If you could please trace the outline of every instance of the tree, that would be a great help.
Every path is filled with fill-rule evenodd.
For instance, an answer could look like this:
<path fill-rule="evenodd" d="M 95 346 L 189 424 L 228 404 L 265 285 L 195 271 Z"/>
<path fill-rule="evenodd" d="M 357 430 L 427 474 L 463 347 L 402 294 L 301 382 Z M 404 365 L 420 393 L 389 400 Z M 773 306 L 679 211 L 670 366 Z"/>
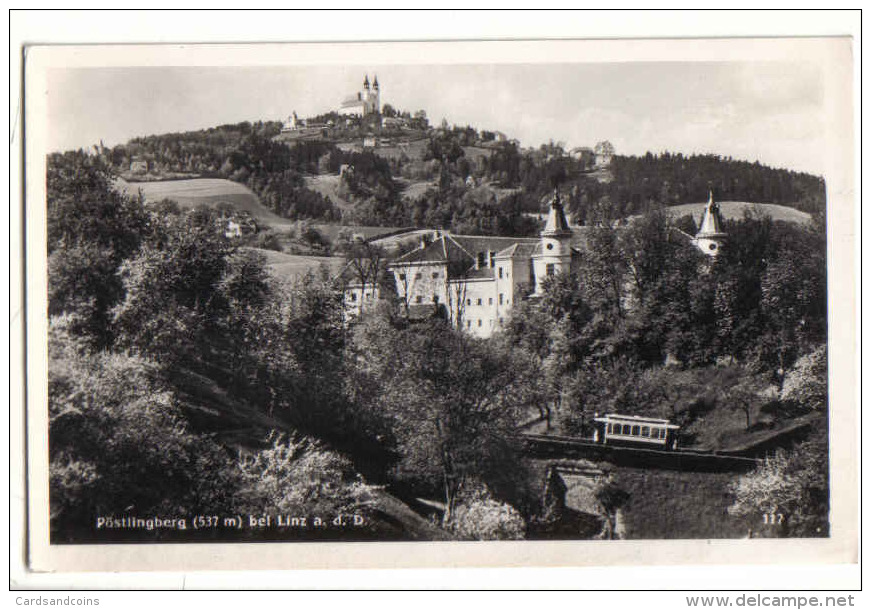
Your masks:
<path fill-rule="evenodd" d="M 47 190 L 48 269 L 49 279 L 48 289 L 49 315 L 70 314 L 69 322 L 77 332 L 87 337 L 93 349 L 104 349 L 113 342 L 110 310 L 123 297 L 123 287 L 116 272 L 122 261 L 136 251 L 148 228 L 149 220 L 141 198 L 130 197 L 114 189 L 112 172 L 103 162 L 101 157 L 90 157 L 81 153 L 49 154 L 46 180 Z"/>
<path fill-rule="evenodd" d="M 782 400 L 796 403 L 804 409 L 820 411 L 825 411 L 828 406 L 828 369 L 827 348 L 825 344 L 820 346 L 812 352 L 799 358 L 785 376 L 781 396 Z"/>
<path fill-rule="evenodd" d="M 749 430 L 751 426 L 751 419 L 753 411 L 759 400 L 757 387 L 753 382 L 745 379 L 734 385 L 728 390 L 725 399 L 729 408 L 743 413 L 745 418 L 745 429 Z"/>
<path fill-rule="evenodd" d="M 144 359 L 106 352 L 90 356 L 70 332 L 65 318 L 53 318 L 50 323 L 49 358 L 49 459 L 52 540 L 74 540 L 93 536 L 95 516 L 154 515 L 185 515 L 233 509 L 231 501 L 237 480 L 234 470 L 223 468 L 229 457 L 211 438 L 192 432 L 181 414 L 174 393 L 159 377 L 157 367 Z"/>
<path fill-rule="evenodd" d="M 446 524 L 447 528 L 461 539 L 470 540 L 515 540 L 524 538 L 525 528 L 524 519 L 512 506 L 494 499 L 487 487 L 479 483 L 470 483 L 462 490 L 450 519 Z"/>
<path fill-rule="evenodd" d="M 493 349 L 438 320 L 416 325 L 412 328 L 388 330 L 385 324 L 373 320 L 356 327 L 354 342 L 358 367 L 374 380 L 368 386 L 377 391 L 360 398 L 371 412 L 381 414 L 391 431 L 399 461 L 397 468 L 399 475 L 440 490 L 446 506 L 444 522 L 449 522 L 463 485 L 472 477 L 482 480 L 511 468 L 515 456 L 510 439 L 523 407 L 537 400 L 534 383 L 525 364 L 513 358 L 511 353 Z"/>
<path fill-rule="evenodd" d="M 358 513 L 372 501 L 373 488 L 365 483 L 360 475 L 354 471 L 349 460 L 334 452 L 327 450 L 312 440 L 280 434 L 273 431 L 267 439 L 267 448 L 240 457 L 241 480 L 237 501 L 241 508 L 252 514 L 275 513 L 298 516 L 312 516 L 337 515 L 347 512 Z"/>
<path fill-rule="evenodd" d="M 766 458 L 763 464 L 753 471 L 739 478 L 732 488 L 736 500 L 729 508 L 729 513 L 738 516 L 750 516 L 758 520 L 778 537 L 820 537 L 829 535 L 829 495 L 827 445 L 823 430 L 815 437 L 796 447 L 791 455 L 781 451 L 771 457 Z"/>
<path fill-rule="evenodd" d="M 356 240 L 348 244 L 345 251 L 345 259 L 347 263 L 347 267 L 353 280 L 359 283 L 362 289 L 362 294 L 365 295 L 367 286 L 377 287 L 387 269 L 385 253 L 383 248 L 366 241 Z M 360 313 L 362 313 L 366 297 L 362 297 L 359 304 Z"/>
<path fill-rule="evenodd" d="M 216 337 L 214 321 L 225 317 L 227 303 L 218 289 L 227 267 L 231 246 L 207 210 L 194 210 L 182 217 L 164 217 L 155 235 L 144 245 L 136 256 L 124 261 L 119 272 L 124 285 L 125 297 L 114 309 L 114 327 L 118 335 L 119 346 L 130 349 L 135 353 L 165 359 L 167 365 L 184 360 L 191 364 L 208 359 L 209 340 Z"/>

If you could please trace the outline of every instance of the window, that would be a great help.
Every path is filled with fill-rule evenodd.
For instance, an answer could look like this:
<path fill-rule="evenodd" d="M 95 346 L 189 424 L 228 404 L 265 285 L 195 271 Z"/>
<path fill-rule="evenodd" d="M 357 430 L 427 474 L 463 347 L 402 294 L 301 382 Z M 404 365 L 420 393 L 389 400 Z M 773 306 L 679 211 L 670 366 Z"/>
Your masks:
<path fill-rule="evenodd" d="M 371 300 L 372 295 L 371 293 L 367 293 L 365 296 L 365 297 L 367 300 Z"/>
<path fill-rule="evenodd" d="M 546 265 L 546 275 L 549 276 L 554 276 L 555 274 L 555 264 L 551 263 L 550 263 Z"/>
<path fill-rule="evenodd" d="M 415 275 L 415 279 L 421 279 L 422 277 L 422 273 L 416 273 Z"/>
<path fill-rule="evenodd" d="M 622 425 L 622 434 L 625 435 L 631 435 L 631 426 L 627 424 L 623 424 L 625 425 Z"/>
<path fill-rule="evenodd" d="M 653 428 L 651 432 L 651 438 L 655 439 L 659 439 L 661 430 L 657 428 Z"/>
<path fill-rule="evenodd" d="M 607 432 L 608 434 L 612 434 L 613 432 L 613 424 L 609 423 L 607 425 Z"/>
<path fill-rule="evenodd" d="M 484 303 L 483 302 L 482 298 L 478 298 L 477 301 L 477 305 L 480 306 Z"/>
<path fill-rule="evenodd" d="M 504 318 L 500 317 L 499 320 L 499 325 L 502 326 L 504 325 Z"/>
<path fill-rule="evenodd" d="M 638 425 L 632 427 L 632 429 L 631 434 L 634 436 L 639 436 L 640 434 L 640 426 L 636 426 Z"/>
<path fill-rule="evenodd" d="M 478 252 L 477 255 L 477 267 L 482 269 L 485 265 L 485 253 L 483 252 Z"/>
<path fill-rule="evenodd" d="M 494 251 L 490 251 L 489 255 L 489 259 L 490 267 L 491 268 L 495 267 L 495 255 L 496 253 Z"/>
<path fill-rule="evenodd" d="M 500 293 L 499 296 L 499 304 L 502 305 L 503 305 L 504 298 L 504 294 L 502 293 Z"/>
<path fill-rule="evenodd" d="M 650 428 L 647 426 L 643 426 L 641 429 L 641 436 L 644 437 L 650 437 Z"/>
<path fill-rule="evenodd" d="M 552 250 L 554 246 L 553 245 L 552 243 L 547 243 L 546 248 L 548 250 Z"/>
<path fill-rule="evenodd" d="M 470 306 L 472 305 L 472 301 L 470 297 L 468 300 L 467 298 L 467 305 Z"/>
<path fill-rule="evenodd" d="M 432 297 L 432 302 L 437 304 L 439 301 L 439 296 L 436 294 L 435 293 Z"/>
<path fill-rule="evenodd" d="M 399 276 L 400 281 L 405 281 L 406 279 L 406 274 L 404 273 L 400 273 Z"/>
<path fill-rule="evenodd" d="M 357 299 L 357 294 L 355 293 L 351 293 L 350 296 L 350 301 L 355 302 Z"/>
<path fill-rule="evenodd" d="M 432 275 L 432 279 L 437 279 L 439 276 L 438 272 L 433 272 Z"/>
<path fill-rule="evenodd" d="M 493 304 L 493 299 L 491 296 L 488 300 L 488 303 L 491 307 Z"/>
<path fill-rule="evenodd" d="M 480 319 L 478 319 L 477 322 L 478 327 L 481 327 L 482 325 L 482 320 Z"/>
<path fill-rule="evenodd" d="M 503 267 L 499 267 L 498 270 L 498 275 L 499 279 L 502 279 L 503 277 Z"/>
<path fill-rule="evenodd" d="M 471 328 L 471 320 L 468 320 L 467 323 L 467 328 Z"/>
<path fill-rule="evenodd" d="M 423 297 L 420 295 L 419 295 L 415 297 L 415 302 L 418 304 L 422 303 Z"/>

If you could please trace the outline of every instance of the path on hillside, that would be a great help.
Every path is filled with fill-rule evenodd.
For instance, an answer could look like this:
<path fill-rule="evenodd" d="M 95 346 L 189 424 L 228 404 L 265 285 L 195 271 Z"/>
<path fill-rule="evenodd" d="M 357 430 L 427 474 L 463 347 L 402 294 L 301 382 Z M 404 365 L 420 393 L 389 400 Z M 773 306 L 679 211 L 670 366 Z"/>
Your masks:
<path fill-rule="evenodd" d="M 340 208 L 343 212 L 354 209 L 354 203 L 346 199 L 339 194 L 341 176 L 334 174 L 319 174 L 305 177 L 305 186 L 309 189 L 329 198 L 333 204 Z"/>

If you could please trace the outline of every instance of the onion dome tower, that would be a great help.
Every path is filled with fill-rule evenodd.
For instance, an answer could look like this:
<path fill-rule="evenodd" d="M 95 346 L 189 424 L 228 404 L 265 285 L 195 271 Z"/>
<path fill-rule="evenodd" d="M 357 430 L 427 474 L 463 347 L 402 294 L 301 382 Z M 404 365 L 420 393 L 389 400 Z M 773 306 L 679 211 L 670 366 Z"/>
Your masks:
<path fill-rule="evenodd" d="M 541 294 L 546 278 L 561 273 L 568 273 L 571 269 L 573 251 L 571 245 L 573 234 L 568 224 L 558 190 L 556 190 L 552 199 L 544 229 L 540 232 L 541 242 L 532 261 L 536 285 L 534 295 Z"/>
<path fill-rule="evenodd" d="M 709 191 L 709 199 L 702 217 L 699 230 L 695 236 L 694 243 L 702 252 L 711 257 L 716 257 L 728 235 L 722 229 L 723 223 L 718 204 L 714 200 L 712 191 Z"/>

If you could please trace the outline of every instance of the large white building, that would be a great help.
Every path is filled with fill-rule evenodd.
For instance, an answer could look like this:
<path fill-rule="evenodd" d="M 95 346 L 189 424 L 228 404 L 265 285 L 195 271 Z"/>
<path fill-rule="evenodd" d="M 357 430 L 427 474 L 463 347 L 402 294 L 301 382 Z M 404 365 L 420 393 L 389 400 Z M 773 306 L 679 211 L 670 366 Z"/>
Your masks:
<path fill-rule="evenodd" d="M 367 74 L 364 79 L 362 90 L 344 99 L 337 110 L 338 114 L 345 116 L 367 116 L 373 114 L 380 114 L 381 109 L 380 102 L 380 88 L 376 74 L 371 87 Z"/>
<path fill-rule="evenodd" d="M 396 285 L 397 296 L 410 317 L 433 315 L 446 316 L 454 326 L 480 337 L 488 337 L 503 326 L 511 310 L 520 299 L 531 292 L 533 297 L 541 294 L 545 278 L 570 271 L 577 263 L 580 252 L 572 246 L 573 233 L 569 228 L 558 194 L 552 201 L 545 227 L 538 238 L 521 238 L 453 235 L 447 233 L 394 261 L 390 266 Z"/>

